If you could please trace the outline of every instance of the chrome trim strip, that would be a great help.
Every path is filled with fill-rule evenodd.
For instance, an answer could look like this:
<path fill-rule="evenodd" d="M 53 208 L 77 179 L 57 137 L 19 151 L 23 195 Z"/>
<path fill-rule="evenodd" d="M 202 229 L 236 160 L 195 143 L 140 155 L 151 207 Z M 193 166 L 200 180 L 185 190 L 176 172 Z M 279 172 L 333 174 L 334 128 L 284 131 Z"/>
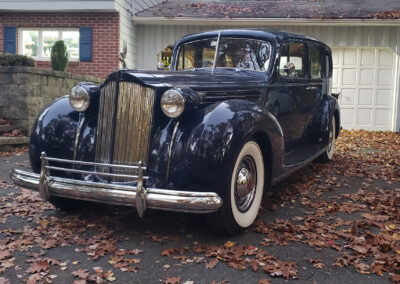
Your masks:
<path fill-rule="evenodd" d="M 75 160 L 77 156 L 78 148 L 78 146 L 82 130 L 84 124 L 86 120 L 84 115 L 82 114 L 80 114 L 81 118 L 77 129 L 76 136 L 74 144 L 73 159 Z"/>
<path fill-rule="evenodd" d="M 44 168 L 59 171 L 63 171 L 75 173 L 87 174 L 91 174 L 103 176 L 117 177 L 126 178 L 134 178 L 135 180 L 139 178 L 139 176 L 137 175 L 132 175 L 118 174 L 102 172 L 89 171 L 81 170 L 66 168 L 51 166 L 47 166 Z M 148 177 L 146 176 L 141 177 L 144 179 L 148 179 Z"/>
<path fill-rule="evenodd" d="M 179 126 L 179 122 L 180 121 L 176 122 L 171 138 L 171 141 L 169 146 L 168 157 L 167 171 L 166 180 L 168 181 L 169 174 L 170 170 L 170 165 L 172 157 L 172 150 L 175 139 L 176 134 Z"/>
<path fill-rule="evenodd" d="M 116 164 L 102 163 L 90 162 L 75 160 L 62 159 L 50 157 L 46 157 L 46 160 L 50 161 L 61 162 L 76 164 L 84 165 L 99 166 L 105 167 L 122 168 L 135 169 L 139 169 L 139 166 L 133 165 L 126 165 Z M 144 170 L 148 169 L 146 168 L 148 167 L 142 166 L 140 167 Z"/>
<path fill-rule="evenodd" d="M 99 183 L 55 177 L 50 176 L 48 179 L 48 188 L 51 196 L 56 196 L 82 200 L 120 205 L 136 206 L 137 187 L 131 186 L 108 183 Z M 211 192 L 198 192 L 148 188 L 146 191 L 145 199 L 147 208 L 154 209 L 192 213 L 209 213 L 217 211 L 222 205 L 222 200 L 217 193 Z M 30 172 L 13 169 L 10 174 L 12 179 L 15 184 L 34 190 L 38 190 L 40 185 L 40 175 Z"/>
<path fill-rule="evenodd" d="M 216 67 L 216 62 L 218 54 L 219 45 L 220 43 L 221 31 L 219 31 L 218 34 L 217 42 L 214 56 L 214 60 L 212 69 L 212 73 L 213 75 Z"/>

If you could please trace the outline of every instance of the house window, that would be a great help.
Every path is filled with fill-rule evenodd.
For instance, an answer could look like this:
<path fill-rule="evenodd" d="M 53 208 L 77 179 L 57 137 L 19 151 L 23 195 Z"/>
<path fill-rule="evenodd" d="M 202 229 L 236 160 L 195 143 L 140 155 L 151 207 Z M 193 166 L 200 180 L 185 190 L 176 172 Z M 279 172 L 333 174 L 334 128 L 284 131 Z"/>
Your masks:
<path fill-rule="evenodd" d="M 25 55 L 30 56 L 37 60 L 50 60 L 51 48 L 54 43 L 59 40 L 63 40 L 67 47 L 69 55 L 69 59 L 73 61 L 79 60 L 79 29 L 43 29 L 29 28 L 25 28 L 20 30 L 20 44 L 19 53 Z"/>

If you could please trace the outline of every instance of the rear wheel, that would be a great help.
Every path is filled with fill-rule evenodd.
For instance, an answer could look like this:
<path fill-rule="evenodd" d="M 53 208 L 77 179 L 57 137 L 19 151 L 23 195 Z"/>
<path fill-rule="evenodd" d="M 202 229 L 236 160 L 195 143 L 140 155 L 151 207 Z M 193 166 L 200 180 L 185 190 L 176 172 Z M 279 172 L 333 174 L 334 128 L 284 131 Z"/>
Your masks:
<path fill-rule="evenodd" d="M 332 116 L 330 127 L 328 142 L 328 146 L 325 152 L 318 157 L 318 161 L 322 163 L 326 163 L 331 161 L 333 157 L 334 152 L 336 131 L 335 116 Z"/>
<path fill-rule="evenodd" d="M 240 232 L 251 226 L 256 218 L 259 210 L 263 194 L 264 180 L 264 164 L 261 150 L 255 141 L 247 141 L 244 145 L 237 156 L 229 166 L 230 172 L 224 183 L 226 188 L 224 199 L 224 203 L 221 209 L 217 212 L 208 216 L 212 226 L 219 231 L 230 234 L 235 234 Z"/>

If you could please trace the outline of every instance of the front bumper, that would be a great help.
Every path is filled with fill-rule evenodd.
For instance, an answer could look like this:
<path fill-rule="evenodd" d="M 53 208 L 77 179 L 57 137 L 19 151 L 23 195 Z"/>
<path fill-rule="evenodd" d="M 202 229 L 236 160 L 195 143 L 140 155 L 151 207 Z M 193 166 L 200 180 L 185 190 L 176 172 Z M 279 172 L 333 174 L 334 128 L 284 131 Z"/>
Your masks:
<path fill-rule="evenodd" d="M 208 213 L 216 211 L 222 206 L 222 200 L 217 193 L 211 192 L 203 192 L 181 191 L 165 189 L 147 188 L 143 187 L 143 180 L 147 178 L 141 174 L 144 167 L 138 166 L 139 175 L 131 176 L 136 178 L 137 182 L 136 186 L 127 185 L 109 182 L 109 183 L 94 182 L 50 176 L 48 170 L 56 168 L 48 165 L 48 161 L 68 162 L 74 164 L 82 163 L 89 164 L 85 162 L 47 158 L 43 152 L 41 159 L 42 159 L 42 167 L 41 174 L 34 173 L 17 169 L 13 169 L 10 175 L 14 183 L 23 187 L 33 190 L 39 191 L 44 200 L 49 200 L 51 196 L 63 197 L 68 198 L 103 203 L 130 206 L 135 206 L 140 216 L 142 216 L 146 208 L 173 211 L 192 213 Z M 63 168 L 58 168 L 66 171 L 79 172 L 78 170 Z M 101 164 L 103 165 L 112 166 L 108 164 Z"/>

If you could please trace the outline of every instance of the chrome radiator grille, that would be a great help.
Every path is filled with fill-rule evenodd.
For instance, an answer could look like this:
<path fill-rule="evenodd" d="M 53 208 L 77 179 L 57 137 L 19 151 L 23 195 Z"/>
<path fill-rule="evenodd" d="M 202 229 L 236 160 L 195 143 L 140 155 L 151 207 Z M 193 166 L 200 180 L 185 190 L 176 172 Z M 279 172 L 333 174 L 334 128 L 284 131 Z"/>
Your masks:
<path fill-rule="evenodd" d="M 146 166 L 147 160 L 153 113 L 155 91 L 137 84 L 126 82 L 119 82 L 117 94 L 117 82 L 111 82 L 102 88 L 100 96 L 97 136 L 95 157 L 97 162 L 103 163 L 132 164 L 141 162 Z M 118 173 L 129 173 L 124 169 L 114 169 L 113 172 Z M 107 169 L 97 169 L 103 171 Z"/>

